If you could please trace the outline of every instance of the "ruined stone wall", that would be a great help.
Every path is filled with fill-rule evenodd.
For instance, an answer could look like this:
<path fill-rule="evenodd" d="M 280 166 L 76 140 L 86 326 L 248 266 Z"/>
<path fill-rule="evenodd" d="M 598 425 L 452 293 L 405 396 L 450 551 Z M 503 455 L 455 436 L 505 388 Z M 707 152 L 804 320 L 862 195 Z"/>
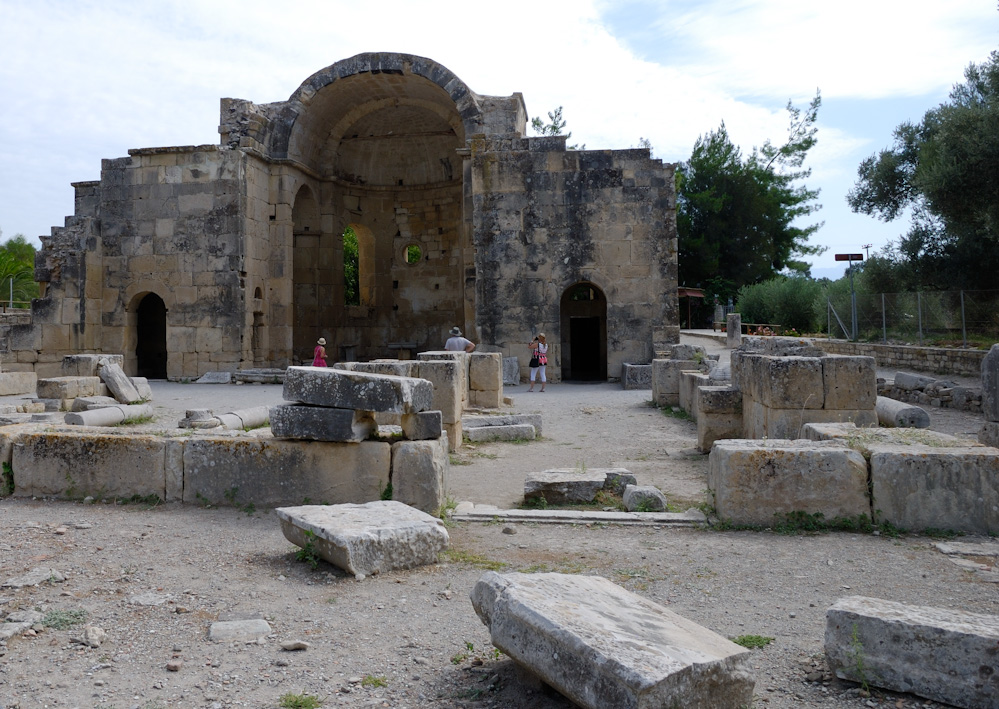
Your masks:
<path fill-rule="evenodd" d="M 987 352 L 982 350 L 972 350 L 869 343 L 858 343 L 842 341 L 832 341 L 817 339 L 813 344 L 827 352 L 833 354 L 870 356 L 875 358 L 879 367 L 921 371 L 944 374 L 972 376 L 980 376 L 982 362 Z"/>
<path fill-rule="evenodd" d="M 472 139 L 470 153 L 475 255 L 476 321 L 481 341 L 496 346 L 506 354 L 523 358 L 532 332 L 545 331 L 550 345 L 549 378 L 559 379 L 561 342 L 560 301 L 567 288 L 579 282 L 594 283 L 606 296 L 607 376 L 619 378 L 622 364 L 651 362 L 655 345 L 679 341 L 676 289 L 676 236 L 673 167 L 649 158 L 648 150 L 606 151 L 567 151 L 564 137 L 545 138 Z"/>

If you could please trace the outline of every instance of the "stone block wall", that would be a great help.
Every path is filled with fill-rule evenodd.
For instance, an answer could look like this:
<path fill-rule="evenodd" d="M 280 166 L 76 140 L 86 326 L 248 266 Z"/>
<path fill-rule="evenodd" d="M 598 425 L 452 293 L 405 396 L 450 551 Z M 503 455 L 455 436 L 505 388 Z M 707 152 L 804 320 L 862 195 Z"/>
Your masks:
<path fill-rule="evenodd" d="M 979 376 L 986 351 L 975 350 L 867 343 L 857 343 L 845 341 L 816 339 L 813 344 L 828 353 L 850 356 L 869 356 L 875 359 L 878 367 L 968 376 Z"/>

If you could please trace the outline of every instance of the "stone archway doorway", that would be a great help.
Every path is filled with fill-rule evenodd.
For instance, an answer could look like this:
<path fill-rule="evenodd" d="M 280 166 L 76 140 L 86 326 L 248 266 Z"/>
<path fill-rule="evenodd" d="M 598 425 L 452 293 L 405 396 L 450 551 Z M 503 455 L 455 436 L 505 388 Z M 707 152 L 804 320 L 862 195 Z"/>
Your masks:
<path fill-rule="evenodd" d="M 606 297 L 600 288 L 590 282 L 579 282 L 564 290 L 560 303 L 561 355 L 561 375 L 563 380 L 588 381 L 605 381 L 607 377 L 607 346 Z"/>
<path fill-rule="evenodd" d="M 136 311 L 136 344 L 137 376 L 153 379 L 167 379 L 167 362 L 168 356 L 166 330 L 166 309 L 164 301 L 154 293 L 150 293 L 143 297 Z"/>

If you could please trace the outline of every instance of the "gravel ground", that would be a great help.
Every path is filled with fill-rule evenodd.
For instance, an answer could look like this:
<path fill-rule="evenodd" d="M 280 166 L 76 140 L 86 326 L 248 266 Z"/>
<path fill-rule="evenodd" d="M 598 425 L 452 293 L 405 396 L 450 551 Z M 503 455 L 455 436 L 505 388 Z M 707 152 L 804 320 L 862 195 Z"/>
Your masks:
<path fill-rule="evenodd" d="M 573 706 L 492 651 L 487 632 L 468 601 L 469 590 L 486 569 L 599 574 L 725 636 L 763 635 L 775 640 L 752 654 L 757 707 L 933 707 L 932 701 L 874 690 L 872 696 L 827 674 L 822 652 L 825 610 L 843 595 L 865 595 L 909 603 L 999 615 L 999 584 L 949 561 L 928 537 L 838 533 L 790 536 L 773 533 L 690 528 L 458 523 L 450 528 L 451 548 L 437 565 L 356 580 L 323 563 L 315 570 L 298 560 L 271 510 L 204 509 L 196 506 L 85 504 L 8 498 L 0 501 L 0 585 L 33 569 L 52 569 L 66 579 L 33 586 L 0 588 L 0 617 L 34 610 L 53 621 L 86 614 L 83 624 L 61 629 L 40 623 L 0 645 L 0 707 L 277 707 L 282 696 L 311 694 L 330 707 L 502 707 L 548 709 Z M 647 405 L 649 394 L 603 385 L 550 385 L 545 393 L 512 387 L 516 410 L 544 413 L 544 439 L 528 444 L 495 443 L 463 448 L 451 469 L 451 495 L 479 503 L 512 505 L 526 472 L 552 467 L 624 465 L 681 506 L 702 501 L 707 457 L 694 454 L 695 428 L 690 422 L 667 417 Z M 156 426 L 174 425 L 187 407 L 223 410 L 280 401 L 280 387 L 155 384 Z M 272 633 L 256 643 L 216 643 L 207 637 L 213 621 L 266 618 Z M 957 434 L 977 431 L 981 419 L 932 409 L 933 427 Z M 100 626 L 108 635 L 97 648 L 79 644 L 83 625 Z M 283 650 L 287 641 L 306 641 L 306 651 Z"/>

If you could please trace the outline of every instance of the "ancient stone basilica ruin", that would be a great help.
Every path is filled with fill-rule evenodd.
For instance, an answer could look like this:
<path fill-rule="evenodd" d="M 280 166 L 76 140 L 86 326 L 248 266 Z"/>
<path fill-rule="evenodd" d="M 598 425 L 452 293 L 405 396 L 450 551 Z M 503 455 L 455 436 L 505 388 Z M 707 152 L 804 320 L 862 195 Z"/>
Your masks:
<path fill-rule="evenodd" d="M 128 374 L 158 378 L 190 378 L 208 372 L 309 363 L 316 338 L 325 336 L 331 359 L 405 358 L 420 350 L 441 349 L 449 328 L 456 324 L 483 349 L 526 358 L 528 340 L 544 331 L 551 346 L 549 376 L 554 379 L 602 379 L 620 376 L 622 362 L 650 362 L 658 345 L 678 341 L 674 168 L 650 157 L 648 150 L 567 150 L 564 137 L 526 137 L 527 109 L 519 92 L 507 97 L 481 96 L 439 63 L 412 55 L 373 52 L 340 61 L 310 76 L 286 101 L 263 105 L 236 99 L 221 99 L 220 144 L 129 150 L 129 157 L 103 160 L 100 181 L 75 183 L 75 214 L 43 240 L 35 271 L 43 296 L 33 303 L 30 323 L 6 324 L 4 367 L 54 376 L 67 353 L 123 353 Z M 348 304 L 344 284 L 344 233 L 349 225 L 358 238 L 357 304 Z"/>

